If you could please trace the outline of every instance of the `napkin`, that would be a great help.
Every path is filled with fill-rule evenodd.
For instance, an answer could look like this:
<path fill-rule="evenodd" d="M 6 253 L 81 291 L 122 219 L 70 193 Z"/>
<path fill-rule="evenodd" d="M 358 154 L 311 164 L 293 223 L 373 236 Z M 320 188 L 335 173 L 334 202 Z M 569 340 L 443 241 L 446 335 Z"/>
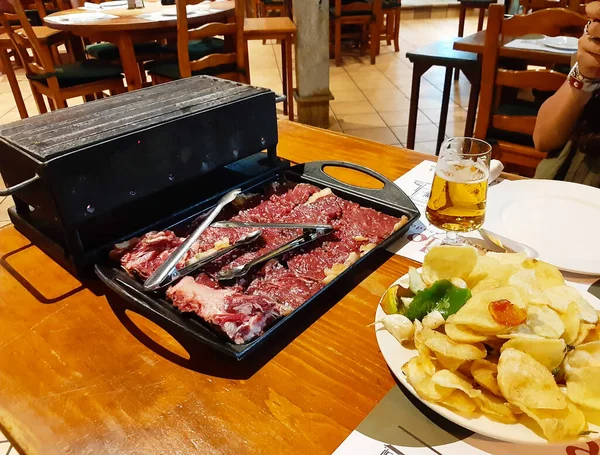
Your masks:
<path fill-rule="evenodd" d="M 92 10 L 96 10 L 117 9 L 121 9 L 127 7 L 127 3 L 126 2 L 117 4 L 118 3 L 106 4 L 98 4 L 89 2 L 85 2 L 83 8 L 80 9 Z"/>
<path fill-rule="evenodd" d="M 494 159 L 492 159 L 490 163 L 490 169 L 489 174 L 488 183 L 492 183 L 494 181 L 499 177 L 502 172 L 504 168 L 503 164 L 498 160 Z"/>
<path fill-rule="evenodd" d="M 65 24 L 72 23 L 70 24 L 90 22 L 100 20 L 106 20 L 111 19 L 118 18 L 118 16 L 110 14 L 99 12 L 93 13 L 81 13 L 64 15 L 52 17 L 48 17 L 44 18 L 45 21 Z"/>

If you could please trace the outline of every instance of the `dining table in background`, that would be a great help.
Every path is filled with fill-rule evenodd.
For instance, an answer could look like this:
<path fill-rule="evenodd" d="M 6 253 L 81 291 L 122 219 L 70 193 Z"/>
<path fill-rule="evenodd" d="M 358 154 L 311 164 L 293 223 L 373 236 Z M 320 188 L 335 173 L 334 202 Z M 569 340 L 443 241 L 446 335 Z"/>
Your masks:
<path fill-rule="evenodd" d="M 131 310 L 127 303 L 94 280 L 82 281 L 73 277 L 10 225 L 0 230 L 0 365 L 0 428 L 22 454 L 107 453 L 148 454 L 228 454 L 251 453 L 272 454 L 293 453 L 330 454 L 350 433 L 396 383 L 378 349 L 372 323 L 380 296 L 393 281 L 417 263 L 385 251 L 373 256 L 356 274 L 315 307 L 305 308 L 283 334 L 269 338 L 270 345 L 239 362 L 175 332 L 168 332 Z M 352 162 L 371 168 L 393 180 L 431 156 L 286 121 L 280 121 L 278 155 L 297 163 L 319 160 L 326 149 L 328 159 Z M 370 186 L 381 183 L 355 171 L 343 170 L 335 176 L 355 185 Z"/>
<path fill-rule="evenodd" d="M 67 31 L 73 35 L 88 39 L 94 42 L 110 42 L 118 46 L 120 58 L 129 92 L 143 87 L 142 77 L 134 49 L 133 43 L 176 38 L 177 24 L 176 16 L 164 16 L 159 20 L 154 20 L 160 13 L 169 12 L 175 12 L 175 5 L 164 6 L 157 0 L 145 0 L 145 8 L 131 9 L 109 9 L 100 11 L 107 14 L 118 16 L 117 18 L 68 23 L 56 22 L 52 19 L 62 16 L 90 12 L 82 9 L 74 9 L 62 11 L 49 15 L 44 19 L 47 26 L 55 29 Z M 224 0 L 210 3 L 210 14 L 194 15 L 188 16 L 188 26 L 200 26 L 209 22 L 222 21 L 234 13 L 234 1 Z M 152 19 L 146 17 L 154 15 Z"/>
<path fill-rule="evenodd" d="M 571 65 L 572 56 L 576 53 L 554 52 L 549 48 L 548 51 L 544 51 L 535 49 L 524 49 L 507 47 L 505 46 L 516 38 L 505 35 L 502 39 L 503 45 L 500 49 L 500 57 L 517 59 L 526 61 L 530 64 L 535 64 L 546 65 L 550 64 L 561 65 Z M 482 56 L 484 52 L 486 30 L 482 30 L 474 34 L 458 39 L 454 42 L 454 49 L 462 51 L 471 52 Z"/>

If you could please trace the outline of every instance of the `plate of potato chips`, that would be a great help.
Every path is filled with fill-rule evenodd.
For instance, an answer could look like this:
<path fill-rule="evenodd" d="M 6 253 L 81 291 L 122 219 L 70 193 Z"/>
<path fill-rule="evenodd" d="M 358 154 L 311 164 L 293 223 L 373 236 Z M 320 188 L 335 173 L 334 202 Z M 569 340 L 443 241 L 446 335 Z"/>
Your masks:
<path fill-rule="evenodd" d="M 600 438 L 600 329 L 599 316 L 600 300 L 588 293 L 569 286 L 557 268 L 542 261 L 527 258 L 526 254 L 490 253 L 483 255 L 470 246 L 437 246 L 428 251 L 421 270 L 412 269 L 389 288 L 382 298 L 376 314 L 376 336 L 381 351 L 392 372 L 409 391 L 431 409 L 454 423 L 485 436 L 516 443 L 537 444 L 580 442 Z"/>

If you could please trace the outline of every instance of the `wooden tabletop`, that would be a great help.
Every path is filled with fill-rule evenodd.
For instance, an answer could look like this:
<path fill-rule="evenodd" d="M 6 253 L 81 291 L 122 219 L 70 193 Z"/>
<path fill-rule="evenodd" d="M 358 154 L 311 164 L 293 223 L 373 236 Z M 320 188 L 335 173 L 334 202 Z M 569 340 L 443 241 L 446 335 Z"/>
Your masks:
<path fill-rule="evenodd" d="M 521 59 L 539 63 L 561 64 L 570 65 L 571 63 L 572 54 L 561 53 L 557 52 L 532 50 L 518 49 L 508 48 L 504 46 L 500 48 L 500 57 Z M 483 55 L 485 39 L 485 29 L 469 36 L 457 39 L 454 44 L 454 49 Z M 516 38 L 504 36 L 503 39 L 503 45 L 509 42 Z"/>
<path fill-rule="evenodd" d="M 116 31 L 128 31 L 145 30 L 159 28 L 175 28 L 177 24 L 176 16 L 164 16 L 157 20 L 148 20 L 145 15 L 169 12 L 175 13 L 175 5 L 164 6 L 157 0 L 145 0 L 145 7 L 140 9 L 111 9 L 98 11 L 108 14 L 118 16 L 118 18 L 74 23 L 61 23 L 53 22 L 52 19 L 61 16 L 94 12 L 89 10 L 75 9 L 60 11 L 49 15 L 44 18 L 45 24 L 49 27 L 61 30 L 65 30 L 80 36 L 86 36 L 96 33 L 104 33 Z M 235 2 L 227 0 L 215 2 L 210 2 L 210 14 L 198 16 L 188 16 L 188 25 L 201 25 L 208 22 L 221 20 L 234 10 Z"/>
<path fill-rule="evenodd" d="M 129 309 L 124 301 L 109 292 L 97 280 L 81 284 L 9 225 L 0 231 L 0 426 L 21 453 L 32 454 L 233 454 L 331 454 L 395 383 L 378 349 L 372 323 L 379 297 L 394 280 L 405 273 L 411 261 L 382 252 L 352 281 L 344 284 L 325 306 L 298 314 L 298 324 L 272 347 L 238 363 L 174 332 L 170 333 Z M 368 166 L 393 180 L 431 156 L 291 123 L 281 121 L 279 155 L 297 162 L 322 159 L 343 160 Z M 354 175 L 353 182 L 365 181 Z"/>
<path fill-rule="evenodd" d="M 297 30 L 293 21 L 288 17 L 267 17 L 263 18 L 245 18 L 244 23 L 244 34 L 246 38 L 261 38 L 266 35 L 289 34 L 295 34 Z"/>

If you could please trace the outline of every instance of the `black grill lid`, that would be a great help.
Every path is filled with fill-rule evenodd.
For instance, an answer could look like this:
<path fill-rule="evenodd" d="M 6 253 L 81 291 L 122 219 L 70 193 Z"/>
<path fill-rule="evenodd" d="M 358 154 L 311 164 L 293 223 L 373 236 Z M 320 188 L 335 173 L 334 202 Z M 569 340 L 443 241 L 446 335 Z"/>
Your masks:
<path fill-rule="evenodd" d="M 142 128 L 146 128 L 180 118 L 184 115 L 190 115 L 216 108 L 220 106 L 261 94 L 271 93 L 270 90 L 241 84 L 208 76 L 197 76 L 155 86 L 104 99 L 100 102 L 88 103 L 30 118 L 11 124 L 0 126 L 0 137 L 37 161 L 46 162 L 72 151 L 81 149 L 90 145 L 112 139 Z"/>

